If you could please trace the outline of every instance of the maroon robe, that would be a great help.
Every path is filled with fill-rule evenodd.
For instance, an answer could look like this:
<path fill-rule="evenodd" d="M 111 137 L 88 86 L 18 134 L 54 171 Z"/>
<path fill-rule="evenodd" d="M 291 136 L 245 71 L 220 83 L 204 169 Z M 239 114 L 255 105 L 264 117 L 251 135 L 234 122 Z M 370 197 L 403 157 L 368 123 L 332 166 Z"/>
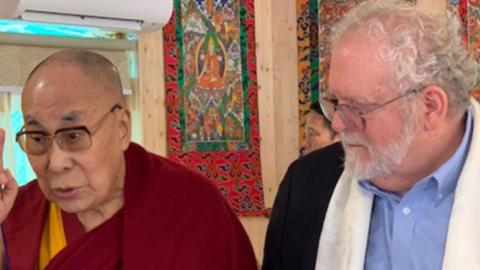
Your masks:
<path fill-rule="evenodd" d="M 246 270 L 257 269 L 255 258 L 250 242 L 242 226 L 224 198 L 212 183 L 200 176 L 171 161 L 147 152 L 141 147 L 132 143 L 125 154 L 126 159 L 125 202 L 123 209 L 101 225 L 87 233 L 83 232 L 76 216 L 62 212 L 68 246 L 57 254 L 48 265 L 47 270 L 67 269 L 71 270 L 82 269 L 159 269 L 174 270 L 178 269 L 193 270 Z M 16 270 L 37 270 L 38 253 L 43 225 L 48 212 L 48 205 L 40 190 L 36 180 L 20 190 L 13 209 L 2 225 L 3 236 L 10 268 Z"/>

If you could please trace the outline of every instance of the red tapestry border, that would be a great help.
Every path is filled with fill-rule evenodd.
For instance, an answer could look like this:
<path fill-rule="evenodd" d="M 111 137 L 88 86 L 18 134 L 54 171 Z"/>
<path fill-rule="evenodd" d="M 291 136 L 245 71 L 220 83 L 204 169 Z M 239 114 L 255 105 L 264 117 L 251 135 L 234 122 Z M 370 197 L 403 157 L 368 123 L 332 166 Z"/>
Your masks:
<path fill-rule="evenodd" d="M 254 0 L 247 0 L 241 1 L 237 0 L 243 8 L 242 20 L 245 40 L 244 56 L 242 64 L 246 66 L 247 74 L 241 74 L 247 76 L 248 82 L 245 100 L 249 110 L 248 117 L 250 129 L 250 146 L 247 150 L 235 151 L 213 151 L 209 152 L 189 151 L 181 151 L 184 140 L 182 136 L 179 98 L 180 92 L 179 85 L 184 84 L 179 80 L 183 80 L 181 52 L 177 43 L 180 37 L 177 27 L 180 22 L 174 13 L 170 22 L 164 27 L 164 40 L 167 98 L 167 113 L 169 156 L 172 160 L 177 161 L 198 172 L 214 182 L 219 188 L 237 214 L 244 216 L 250 216 L 265 215 L 266 211 L 264 206 L 263 191 L 261 176 L 260 151 L 257 94 L 257 83 L 255 53 L 255 35 Z M 223 1 L 223 3 L 233 1 Z"/>

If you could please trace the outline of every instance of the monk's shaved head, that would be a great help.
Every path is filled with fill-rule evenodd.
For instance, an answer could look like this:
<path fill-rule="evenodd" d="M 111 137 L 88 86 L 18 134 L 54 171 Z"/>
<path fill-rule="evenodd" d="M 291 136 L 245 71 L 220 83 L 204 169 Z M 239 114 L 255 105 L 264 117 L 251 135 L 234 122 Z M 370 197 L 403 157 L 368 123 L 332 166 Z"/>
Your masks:
<path fill-rule="evenodd" d="M 108 59 L 101 55 L 90 51 L 80 50 L 62 50 L 51 55 L 38 64 L 29 75 L 26 83 L 38 73 L 52 65 L 67 66 L 78 66 L 84 74 L 93 82 L 101 85 L 104 90 L 114 99 L 120 103 L 122 102 L 122 88 L 120 76 L 115 66 Z"/>

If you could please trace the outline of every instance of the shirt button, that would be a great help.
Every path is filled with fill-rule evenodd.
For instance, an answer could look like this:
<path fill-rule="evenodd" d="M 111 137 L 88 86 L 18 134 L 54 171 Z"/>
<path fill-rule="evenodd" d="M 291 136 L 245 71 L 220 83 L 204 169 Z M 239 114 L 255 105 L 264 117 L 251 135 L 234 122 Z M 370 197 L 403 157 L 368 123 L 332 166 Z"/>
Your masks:
<path fill-rule="evenodd" d="M 405 208 L 404 207 L 402 211 L 404 215 L 409 215 L 411 211 L 410 208 L 406 207 Z"/>

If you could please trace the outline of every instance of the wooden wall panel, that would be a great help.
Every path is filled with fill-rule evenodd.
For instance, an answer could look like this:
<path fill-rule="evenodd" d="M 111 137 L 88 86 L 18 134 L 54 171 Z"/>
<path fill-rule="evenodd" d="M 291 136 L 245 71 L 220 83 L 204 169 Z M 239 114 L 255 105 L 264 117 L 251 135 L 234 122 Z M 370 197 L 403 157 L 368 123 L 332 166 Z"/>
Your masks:
<path fill-rule="evenodd" d="M 167 153 L 166 115 L 165 96 L 164 63 L 163 52 L 163 31 L 159 31 L 152 33 L 143 33 L 139 35 L 138 48 L 139 80 L 139 85 L 141 108 L 143 116 L 143 137 L 144 146 L 151 151 L 165 157 Z"/>
<path fill-rule="evenodd" d="M 265 200 L 266 207 L 271 209 L 280 182 L 290 163 L 298 157 L 299 136 L 298 131 L 297 57 L 296 18 L 296 2 L 289 0 L 257 0 L 255 4 L 257 55 L 257 67 L 259 90 L 259 104 L 261 143 L 261 158 Z M 263 247 L 268 219 L 263 217 L 241 219 L 254 245 L 256 256 L 260 262 L 263 257 Z"/>

